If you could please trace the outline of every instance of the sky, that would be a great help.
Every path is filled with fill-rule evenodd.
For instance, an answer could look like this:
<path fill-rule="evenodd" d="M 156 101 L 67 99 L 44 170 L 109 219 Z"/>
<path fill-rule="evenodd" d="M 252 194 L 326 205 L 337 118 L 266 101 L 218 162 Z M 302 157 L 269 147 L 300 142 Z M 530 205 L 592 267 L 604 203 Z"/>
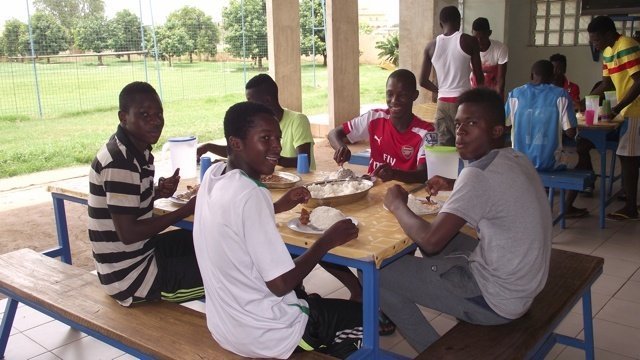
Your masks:
<path fill-rule="evenodd" d="M 151 12 L 153 13 L 153 22 L 157 25 L 163 24 L 169 13 L 186 5 L 196 7 L 204 11 L 206 14 L 211 15 L 214 22 L 221 22 L 221 16 L 222 8 L 227 5 L 228 0 L 116 0 L 104 0 L 105 6 L 105 13 L 108 18 L 112 18 L 119 10 L 127 9 L 135 14 L 139 14 L 142 7 L 142 15 L 143 23 L 148 25 L 152 23 Z M 35 10 L 31 0 L 2 0 L 2 11 L 0 11 L 0 29 L 4 29 L 4 22 L 9 19 L 16 18 L 24 22 L 27 22 L 27 2 L 29 5 L 29 10 L 32 15 Z M 395 8 L 389 5 L 389 1 L 369 0 L 359 0 L 359 6 L 375 9 L 384 9 L 388 14 L 390 9 Z M 397 9 L 396 12 L 391 11 L 390 16 L 397 18 Z M 152 9 L 149 4 L 153 5 Z"/>

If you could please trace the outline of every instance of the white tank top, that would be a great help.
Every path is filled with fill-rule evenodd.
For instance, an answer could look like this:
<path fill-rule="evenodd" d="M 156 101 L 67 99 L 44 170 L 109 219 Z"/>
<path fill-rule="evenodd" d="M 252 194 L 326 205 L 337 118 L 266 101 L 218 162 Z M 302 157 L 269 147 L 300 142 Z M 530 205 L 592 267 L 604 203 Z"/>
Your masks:
<path fill-rule="evenodd" d="M 437 36 L 436 41 L 436 45 L 432 59 L 432 63 L 436 72 L 438 84 L 438 97 L 457 97 L 463 92 L 471 88 L 470 80 L 469 79 L 471 72 L 470 62 L 471 56 L 464 52 L 460 45 L 460 39 L 462 32 L 458 31 L 451 35 L 447 36 L 443 34 Z"/>

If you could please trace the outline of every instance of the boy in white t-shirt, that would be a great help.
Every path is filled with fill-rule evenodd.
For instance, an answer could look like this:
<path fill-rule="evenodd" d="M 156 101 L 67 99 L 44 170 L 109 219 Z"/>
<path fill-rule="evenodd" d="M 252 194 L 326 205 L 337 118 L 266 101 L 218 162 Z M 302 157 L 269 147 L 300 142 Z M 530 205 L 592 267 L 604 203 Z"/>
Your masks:
<path fill-rule="evenodd" d="M 484 86 L 492 89 L 499 93 L 503 100 L 505 97 L 505 81 L 507 69 L 508 57 L 508 49 L 506 45 L 499 41 L 490 39 L 492 33 L 488 19 L 483 17 L 478 17 L 472 24 L 472 35 L 478 40 L 480 48 L 480 54 L 482 69 L 484 76 Z M 471 82 L 473 88 L 477 87 L 474 75 L 471 73 Z"/>
<path fill-rule="evenodd" d="M 287 358 L 295 351 L 319 351 L 343 358 L 359 348 L 362 331 L 362 309 L 359 303 L 346 300 L 311 297 L 306 300 L 297 298 L 293 290 L 329 250 L 358 237 L 358 228 L 348 219 L 338 222 L 331 227 L 303 254 L 292 260 L 276 226 L 275 213 L 288 210 L 310 198 L 308 190 L 302 187 L 293 188 L 273 204 L 269 192 L 260 181 L 260 176 L 273 173 L 281 151 L 281 131 L 277 120 L 270 109 L 258 103 L 243 102 L 230 107 L 224 118 L 224 130 L 229 152 L 228 163 L 215 163 L 205 174 L 199 189 L 194 218 L 194 245 L 205 289 L 207 323 L 213 337 L 222 347 L 242 356 L 256 358 Z"/>

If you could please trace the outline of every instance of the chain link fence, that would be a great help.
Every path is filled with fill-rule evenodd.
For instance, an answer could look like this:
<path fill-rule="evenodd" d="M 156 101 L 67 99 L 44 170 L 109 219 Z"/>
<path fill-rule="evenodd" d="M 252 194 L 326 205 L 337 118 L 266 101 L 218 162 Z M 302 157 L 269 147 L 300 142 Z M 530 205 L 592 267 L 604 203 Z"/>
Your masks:
<path fill-rule="evenodd" d="M 156 88 L 165 102 L 188 99 L 217 98 L 232 94 L 243 93 L 246 81 L 257 73 L 267 71 L 267 39 L 266 8 L 264 0 L 230 0 L 216 11 L 205 10 L 189 5 L 189 0 L 172 2 L 176 7 L 162 19 L 153 19 L 167 3 L 154 0 L 133 1 L 132 8 L 106 9 L 102 0 L 61 1 L 57 0 L 30 0 L 20 5 L 13 5 L 13 14 L 5 21 L 0 42 L 0 118 L 14 119 L 39 117 L 49 118 L 79 113 L 112 109 L 117 103 L 117 95 L 123 86 L 132 81 L 147 81 Z M 310 65 L 327 59 L 324 44 L 324 0 L 301 0 L 301 32 L 302 54 L 307 55 Z M 315 76 L 303 75 L 303 81 L 314 87 L 317 80 Z"/>

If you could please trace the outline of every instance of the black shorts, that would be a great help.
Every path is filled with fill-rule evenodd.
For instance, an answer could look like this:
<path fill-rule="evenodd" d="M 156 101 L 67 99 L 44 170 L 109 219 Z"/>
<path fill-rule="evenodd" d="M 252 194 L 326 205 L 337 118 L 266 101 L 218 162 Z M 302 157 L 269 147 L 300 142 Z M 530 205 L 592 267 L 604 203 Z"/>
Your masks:
<path fill-rule="evenodd" d="M 204 297 L 204 289 L 203 284 L 194 250 L 192 232 L 186 230 L 180 229 L 162 233 L 154 236 L 151 240 L 155 242 L 155 248 L 154 252 L 158 269 L 158 274 L 147 296 L 148 300 L 156 300 L 160 299 L 175 302 L 183 302 L 191 300 L 199 299 Z"/>
<path fill-rule="evenodd" d="M 361 347 L 362 343 L 362 304 L 354 301 L 339 299 L 328 299 L 312 296 L 306 299 L 309 305 L 309 318 L 301 342 L 295 351 L 317 351 L 343 359 Z"/>

